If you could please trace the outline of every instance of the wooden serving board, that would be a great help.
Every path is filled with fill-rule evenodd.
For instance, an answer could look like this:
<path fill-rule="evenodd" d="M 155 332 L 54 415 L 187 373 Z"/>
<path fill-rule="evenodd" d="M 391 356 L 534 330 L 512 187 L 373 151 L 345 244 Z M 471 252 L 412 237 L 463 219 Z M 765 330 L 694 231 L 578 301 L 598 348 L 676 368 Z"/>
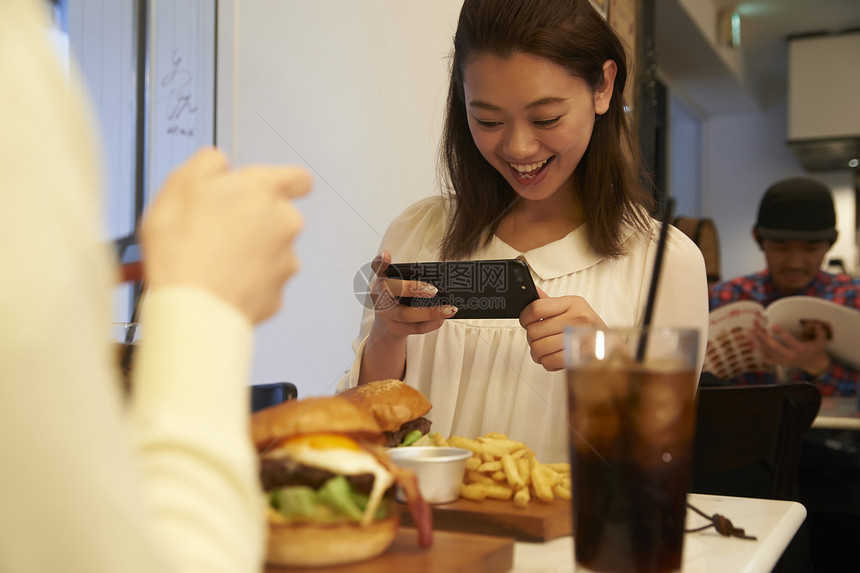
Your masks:
<path fill-rule="evenodd" d="M 486 500 L 478 502 L 461 498 L 453 503 L 432 506 L 433 522 L 434 530 L 468 532 L 514 538 L 520 541 L 543 542 L 572 534 L 571 502 L 561 500 L 545 503 L 533 500 L 523 509 L 516 508 L 512 501 Z M 404 508 L 401 518 L 404 525 L 415 525 L 408 512 Z"/>
<path fill-rule="evenodd" d="M 264 573 L 318 573 L 322 571 L 341 573 L 369 573 L 390 572 L 431 573 L 441 571 L 459 571 L 471 573 L 502 573 L 510 570 L 513 565 L 514 542 L 511 538 L 491 537 L 481 535 L 434 530 L 433 546 L 425 550 L 418 546 L 417 531 L 413 528 L 401 527 L 394 542 L 382 555 L 366 561 L 346 565 L 303 569 L 268 567 Z"/>

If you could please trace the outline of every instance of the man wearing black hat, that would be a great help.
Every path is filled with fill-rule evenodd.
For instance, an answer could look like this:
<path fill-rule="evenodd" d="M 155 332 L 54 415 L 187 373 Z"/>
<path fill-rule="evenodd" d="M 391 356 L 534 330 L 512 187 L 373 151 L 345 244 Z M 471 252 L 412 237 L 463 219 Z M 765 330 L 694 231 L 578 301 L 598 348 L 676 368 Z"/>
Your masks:
<path fill-rule="evenodd" d="M 755 300 L 766 306 L 778 299 L 793 295 L 814 296 L 853 308 L 860 308 L 860 282 L 846 274 L 832 275 L 821 270 L 824 257 L 837 238 L 835 210 L 830 190 L 820 182 L 807 178 L 797 177 L 779 181 L 768 188 L 761 201 L 753 236 L 765 255 L 767 268 L 760 272 L 713 285 L 709 292 L 710 310 L 738 300 Z M 828 332 L 821 323 L 815 323 L 815 336 L 810 340 L 799 340 L 780 327 L 765 328 L 762 324 L 755 324 L 752 335 L 767 361 L 786 370 L 791 381 L 815 381 L 823 395 L 856 395 L 860 371 L 840 362 L 827 353 Z M 731 382 L 739 384 L 775 383 L 776 379 L 772 372 L 752 372 L 736 378 Z"/>

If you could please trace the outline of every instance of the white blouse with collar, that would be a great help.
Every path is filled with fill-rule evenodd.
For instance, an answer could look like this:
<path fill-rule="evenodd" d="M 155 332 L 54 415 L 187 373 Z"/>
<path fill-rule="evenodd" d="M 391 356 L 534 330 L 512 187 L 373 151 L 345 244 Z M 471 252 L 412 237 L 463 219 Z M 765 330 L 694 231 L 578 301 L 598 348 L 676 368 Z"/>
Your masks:
<path fill-rule="evenodd" d="M 492 430 L 529 444 L 542 462 L 568 461 L 565 372 L 548 372 L 532 360 L 524 329 L 516 319 L 459 319 L 455 316 L 434 332 L 407 338 L 407 366 L 404 381 L 422 391 L 434 405 L 428 416 L 435 432 L 474 438 Z M 550 296 L 582 295 L 610 328 L 642 324 L 660 225 L 654 221 L 650 238 L 625 230 L 625 255 L 611 260 L 595 254 L 588 245 L 584 225 L 554 242 L 522 253 L 494 236 L 489 244 L 470 258 L 477 260 L 523 257 L 531 269 L 535 284 Z M 699 328 L 701 356 L 704 350 L 708 321 L 707 287 L 703 257 L 694 242 L 672 226 L 668 236 L 658 294 L 651 324 Z M 409 207 L 389 227 L 380 249 L 391 252 L 392 262 L 439 261 L 439 247 L 445 229 L 446 199 L 438 196 L 425 199 Z M 356 385 L 365 341 L 375 316 L 371 309 L 365 311 L 355 344 L 356 359 L 350 371 L 339 381 L 338 390 Z"/>

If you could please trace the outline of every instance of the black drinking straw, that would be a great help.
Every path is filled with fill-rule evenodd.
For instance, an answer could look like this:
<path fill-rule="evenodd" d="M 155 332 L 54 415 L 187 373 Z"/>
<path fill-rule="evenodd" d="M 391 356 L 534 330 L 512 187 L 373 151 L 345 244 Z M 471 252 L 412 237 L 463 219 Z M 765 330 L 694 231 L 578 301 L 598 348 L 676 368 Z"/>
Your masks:
<path fill-rule="evenodd" d="M 647 343 L 647 329 L 650 325 L 652 316 L 656 293 L 661 272 L 662 264 L 669 224 L 672 219 L 674 208 L 674 197 L 667 196 L 665 202 L 663 215 L 655 258 L 644 316 L 642 327 L 643 331 L 639 341 L 636 359 L 638 363 L 644 360 Z"/>

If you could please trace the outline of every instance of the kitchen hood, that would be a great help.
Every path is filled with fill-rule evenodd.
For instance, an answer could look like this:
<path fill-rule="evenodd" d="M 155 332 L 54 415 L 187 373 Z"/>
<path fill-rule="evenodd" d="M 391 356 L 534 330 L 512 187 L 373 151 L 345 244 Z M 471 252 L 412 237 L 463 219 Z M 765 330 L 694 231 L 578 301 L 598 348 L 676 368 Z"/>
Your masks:
<path fill-rule="evenodd" d="M 798 36 L 788 39 L 788 145 L 806 169 L 811 171 L 855 169 L 860 161 L 860 29 L 838 34 L 822 34 Z"/>
<path fill-rule="evenodd" d="M 827 139 L 789 140 L 788 145 L 805 168 L 810 171 L 820 171 L 850 169 L 857 168 L 860 163 L 860 136 Z"/>

